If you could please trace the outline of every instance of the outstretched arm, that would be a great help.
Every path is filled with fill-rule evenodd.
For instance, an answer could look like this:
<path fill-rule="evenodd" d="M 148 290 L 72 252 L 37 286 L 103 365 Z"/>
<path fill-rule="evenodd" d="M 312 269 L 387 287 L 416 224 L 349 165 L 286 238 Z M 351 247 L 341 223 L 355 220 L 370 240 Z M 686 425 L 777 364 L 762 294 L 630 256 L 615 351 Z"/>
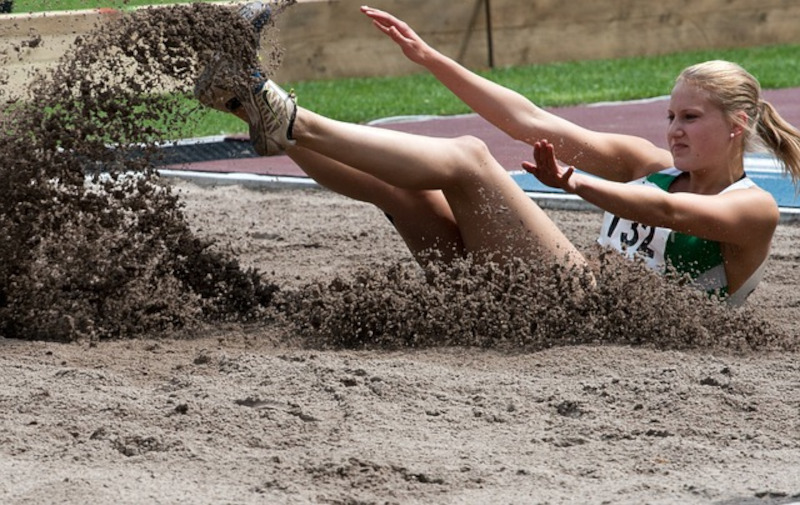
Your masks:
<path fill-rule="evenodd" d="M 671 165 L 671 155 L 644 139 L 623 135 L 596 132 L 584 128 L 542 109 L 522 95 L 474 73 L 428 45 L 408 24 L 386 12 L 362 6 L 362 12 L 370 18 L 375 26 L 397 44 L 408 59 L 424 67 L 474 111 L 513 138 L 531 144 L 541 138 L 557 139 L 561 159 L 603 178 L 619 181 L 628 181 Z"/>
<path fill-rule="evenodd" d="M 523 168 L 537 177 L 542 183 L 579 196 L 583 199 L 615 215 L 651 226 L 667 227 L 679 232 L 744 248 L 756 248 L 760 244 L 769 244 L 779 218 L 778 210 L 774 200 L 767 192 L 757 189 L 738 190 L 716 195 L 704 195 L 686 192 L 670 193 L 650 187 L 612 182 L 574 172 L 573 168 L 559 165 L 556 160 L 554 146 L 546 140 L 534 143 L 534 162 L 523 162 Z"/>

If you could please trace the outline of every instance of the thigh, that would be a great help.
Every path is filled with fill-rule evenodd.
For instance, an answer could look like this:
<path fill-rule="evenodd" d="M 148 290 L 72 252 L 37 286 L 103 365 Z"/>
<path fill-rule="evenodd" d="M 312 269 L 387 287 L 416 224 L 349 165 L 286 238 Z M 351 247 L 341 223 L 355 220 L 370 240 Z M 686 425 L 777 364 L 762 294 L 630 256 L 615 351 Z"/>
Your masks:
<path fill-rule="evenodd" d="M 374 176 L 355 169 L 343 163 L 304 148 L 294 148 L 289 153 L 290 157 L 300 166 L 303 171 L 323 186 L 347 197 L 371 203 L 387 214 L 392 223 L 411 252 L 420 263 L 424 263 L 433 258 L 448 260 L 464 255 L 464 248 L 456 221 L 448 202 L 440 190 L 412 190 L 396 187 Z"/>
<path fill-rule="evenodd" d="M 464 256 L 465 250 L 460 230 L 448 201 L 440 190 L 428 190 L 418 191 L 393 188 L 391 197 L 385 199 L 382 209 L 389 217 L 411 252 L 422 265 L 432 260 L 450 261 L 455 258 Z"/>
<path fill-rule="evenodd" d="M 516 184 L 506 170 L 495 160 L 491 158 L 469 176 L 460 178 L 460 184 L 443 191 L 457 222 L 464 245 L 467 251 L 485 255 L 497 260 L 505 258 L 520 258 L 527 261 L 554 261 L 566 266 L 587 267 L 586 258 L 563 233 L 547 214 Z"/>

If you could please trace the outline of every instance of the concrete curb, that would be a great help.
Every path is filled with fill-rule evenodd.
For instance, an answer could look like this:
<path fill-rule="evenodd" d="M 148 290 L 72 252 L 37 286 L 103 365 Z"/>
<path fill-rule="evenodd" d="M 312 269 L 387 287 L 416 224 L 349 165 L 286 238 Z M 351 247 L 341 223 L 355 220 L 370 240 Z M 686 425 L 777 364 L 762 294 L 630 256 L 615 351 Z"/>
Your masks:
<path fill-rule="evenodd" d="M 201 172 L 186 170 L 172 170 L 167 169 L 158 171 L 160 176 L 169 179 L 178 179 L 193 183 L 203 187 L 238 185 L 252 190 L 310 189 L 329 191 L 312 179 L 305 177 L 277 176 L 242 173 L 225 173 Z M 574 195 L 525 191 L 524 193 L 542 208 L 557 210 L 602 212 L 599 208 Z M 780 223 L 788 223 L 800 220 L 800 209 L 786 208 L 780 208 Z"/>

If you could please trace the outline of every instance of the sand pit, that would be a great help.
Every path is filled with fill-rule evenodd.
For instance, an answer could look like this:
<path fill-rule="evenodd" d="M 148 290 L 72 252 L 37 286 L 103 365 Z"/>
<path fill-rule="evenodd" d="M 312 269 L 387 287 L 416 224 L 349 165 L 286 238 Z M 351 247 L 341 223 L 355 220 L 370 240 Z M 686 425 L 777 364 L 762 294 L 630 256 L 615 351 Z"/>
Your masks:
<path fill-rule="evenodd" d="M 0 438 L 0 502 L 14 504 L 41 503 L 655 503 L 784 504 L 800 500 L 800 368 L 798 364 L 800 223 L 780 225 L 764 281 L 743 310 L 729 311 L 676 285 L 626 269 L 608 269 L 610 259 L 597 258 L 602 289 L 571 297 L 572 278 L 524 264 L 502 269 L 460 265 L 423 275 L 380 211 L 322 190 L 256 191 L 233 186 L 213 188 L 161 181 L 138 150 L 107 149 L 109 139 L 121 147 L 138 135 L 134 121 L 161 118 L 168 105 L 137 94 L 142 82 L 132 78 L 109 90 L 105 80 L 85 80 L 83 69 L 102 61 L 96 48 L 113 47 L 141 63 L 155 61 L 146 77 L 184 89 L 209 55 L 208 39 L 225 36 L 213 7 L 196 7 L 167 17 L 131 18 L 82 43 L 85 50 L 61 67 L 58 82 L 83 97 L 3 115 L 0 269 Z M 601 216 L 594 212 L 552 211 L 551 215 L 581 249 L 591 253 Z M 174 47 L 157 40 L 186 41 L 185 31 L 166 29 L 174 26 L 197 29 L 196 53 L 147 51 Z M 84 177 L 99 166 L 121 176 L 114 183 Z M 119 96 L 136 101 L 136 115 L 119 105 Z M 111 140 L 100 118 L 118 126 Z M 160 134 L 156 129 L 143 132 L 150 143 Z"/>
<path fill-rule="evenodd" d="M 658 503 L 780 504 L 800 500 L 800 400 L 798 352 L 657 351 L 653 346 L 569 345 L 533 352 L 504 352 L 464 347 L 360 351 L 307 349 L 287 326 L 266 322 L 254 325 L 210 325 L 181 340 L 143 337 L 134 340 L 65 344 L 3 340 L 0 354 L 2 434 L 0 497 L 4 503 Z M 233 187 L 212 189 L 180 184 L 192 227 L 231 245 L 245 264 L 261 267 L 287 288 L 349 275 L 367 264 L 376 269 L 411 261 L 383 216 L 371 208 L 322 191 L 259 192 Z M 800 226 L 781 225 L 766 280 L 750 301 L 758 313 L 798 335 L 798 302 Z M 595 213 L 553 212 L 556 219 L 583 246 L 589 247 L 601 217 Z"/>

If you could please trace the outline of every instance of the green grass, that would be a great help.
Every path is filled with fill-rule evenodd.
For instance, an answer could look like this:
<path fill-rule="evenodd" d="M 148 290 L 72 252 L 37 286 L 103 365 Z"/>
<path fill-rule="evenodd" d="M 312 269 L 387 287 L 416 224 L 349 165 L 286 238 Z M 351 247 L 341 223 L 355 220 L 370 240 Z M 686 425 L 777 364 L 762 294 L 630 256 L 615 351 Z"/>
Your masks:
<path fill-rule="evenodd" d="M 800 44 L 742 49 L 688 52 L 662 56 L 535 65 L 491 70 L 481 73 L 487 78 L 518 91 L 541 106 L 562 106 L 603 101 L 613 101 L 646 98 L 669 94 L 675 78 L 683 68 L 694 63 L 711 59 L 727 59 L 741 64 L 758 78 L 765 90 L 800 86 Z M 354 122 L 362 122 L 388 116 L 425 114 L 448 115 L 466 113 L 470 110 L 427 73 L 393 78 L 384 77 L 283 83 L 297 91 L 299 104 L 329 117 Z M 204 120 L 203 127 L 209 127 L 208 133 L 242 130 L 235 122 L 217 122 L 222 115 L 214 113 Z"/>
<path fill-rule="evenodd" d="M 758 78 L 765 89 L 773 89 L 800 86 L 800 44 L 739 49 L 687 52 L 663 56 L 560 63 L 504 68 L 481 72 L 485 77 L 516 90 L 543 106 L 559 106 L 606 101 L 626 100 L 665 95 L 669 93 L 675 78 L 682 69 L 691 64 L 711 59 L 727 59 L 741 64 Z M 470 112 L 465 106 L 429 75 L 421 73 L 416 75 L 389 78 L 383 77 L 281 83 L 286 87 L 293 87 L 297 92 L 300 104 L 327 116 L 351 122 L 362 122 L 381 117 L 424 114 L 449 115 Z M 197 136 L 246 131 L 246 125 L 234 117 L 214 111 L 203 111 L 193 115 L 192 122 L 183 130 Z M 159 3 L 153 0 L 94 0 L 16 0 L 15 13 L 45 5 L 48 9 L 104 6 L 137 5 Z"/>
<path fill-rule="evenodd" d="M 800 44 L 741 49 L 687 52 L 663 56 L 546 64 L 497 69 L 481 72 L 487 78 L 518 91 L 541 106 L 564 106 L 603 101 L 617 101 L 668 95 L 675 78 L 685 66 L 712 59 L 727 59 L 741 64 L 759 79 L 764 90 L 800 86 Z M 382 117 L 425 114 L 449 115 L 466 113 L 470 110 L 431 76 L 423 73 L 409 76 L 327 80 L 282 83 L 296 90 L 300 105 L 330 117 L 350 122 L 363 122 Z M 194 129 L 198 136 L 245 131 L 245 125 L 235 118 L 213 111 L 199 115 Z"/>
<path fill-rule="evenodd" d="M 90 9 L 104 7 L 123 9 L 133 8 L 145 5 L 150 5 L 172 3 L 191 3 L 193 0 L 167 0 L 163 1 L 153 0 L 14 0 L 13 13 L 39 12 L 48 11 Z M 210 2 L 214 0 L 198 0 Z"/>
<path fill-rule="evenodd" d="M 675 78 L 682 69 L 691 64 L 711 59 L 726 59 L 740 63 L 758 78 L 764 88 L 780 88 L 800 85 L 800 45 L 728 50 L 691 52 L 662 56 L 535 65 L 491 70 L 481 73 L 487 78 L 518 91 L 542 106 L 556 106 L 644 98 L 669 94 Z M 428 74 L 396 78 L 345 79 L 340 80 L 286 83 L 295 88 L 302 104 L 323 114 L 349 121 L 362 121 L 378 117 L 407 114 L 454 114 L 468 112 L 467 108 Z"/>

